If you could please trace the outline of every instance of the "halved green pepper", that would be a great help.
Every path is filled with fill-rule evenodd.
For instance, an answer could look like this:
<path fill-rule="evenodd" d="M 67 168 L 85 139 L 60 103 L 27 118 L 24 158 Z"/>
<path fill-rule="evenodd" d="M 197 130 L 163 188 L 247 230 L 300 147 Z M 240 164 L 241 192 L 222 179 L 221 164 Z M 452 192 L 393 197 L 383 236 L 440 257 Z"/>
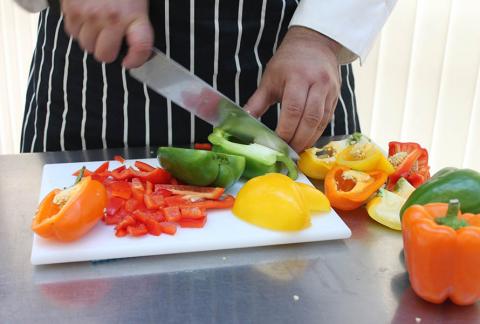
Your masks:
<path fill-rule="evenodd" d="M 298 172 L 295 163 L 285 154 L 274 150 L 265 146 L 255 143 L 247 144 L 243 144 L 231 141 L 232 136 L 224 131 L 217 128 L 209 135 L 208 139 L 213 145 L 213 151 L 217 152 L 245 157 L 246 161 L 245 171 L 242 176 L 248 179 L 268 173 L 277 172 L 281 172 L 284 166 L 286 167 L 288 172 L 288 176 L 295 180 L 298 176 Z"/>
<path fill-rule="evenodd" d="M 436 173 L 433 177 L 416 189 L 410 196 L 402 207 L 400 214 L 402 216 L 406 209 L 411 206 L 416 204 L 423 205 L 434 202 L 442 202 L 447 203 L 452 199 L 458 199 L 462 207 L 462 212 L 476 214 L 480 213 L 480 173 L 470 169 L 444 168 Z"/>
<path fill-rule="evenodd" d="M 241 156 L 236 156 L 224 154 L 203 150 L 199 150 L 171 147 L 159 147 L 157 154 L 158 158 L 162 166 L 176 178 L 185 183 L 198 186 L 211 186 L 228 188 L 236 182 L 241 176 L 245 167 L 245 158 Z"/>

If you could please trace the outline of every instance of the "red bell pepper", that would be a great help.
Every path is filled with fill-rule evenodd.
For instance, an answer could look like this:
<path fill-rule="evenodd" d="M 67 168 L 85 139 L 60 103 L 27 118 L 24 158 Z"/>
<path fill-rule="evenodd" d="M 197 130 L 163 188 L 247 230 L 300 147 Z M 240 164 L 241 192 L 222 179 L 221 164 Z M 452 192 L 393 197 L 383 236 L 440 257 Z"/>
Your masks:
<path fill-rule="evenodd" d="M 156 189 L 164 189 L 170 191 L 172 194 L 177 195 L 194 198 L 217 199 L 221 197 L 225 189 L 220 187 L 201 187 L 185 185 L 171 185 L 165 184 L 163 185 L 156 186 Z"/>
<path fill-rule="evenodd" d="M 430 178 L 428 162 L 428 151 L 416 143 L 389 142 L 389 161 L 395 166 L 395 172 L 389 176 L 387 184 L 387 190 L 393 190 L 398 180 L 402 177 L 411 183 L 416 188 Z"/>

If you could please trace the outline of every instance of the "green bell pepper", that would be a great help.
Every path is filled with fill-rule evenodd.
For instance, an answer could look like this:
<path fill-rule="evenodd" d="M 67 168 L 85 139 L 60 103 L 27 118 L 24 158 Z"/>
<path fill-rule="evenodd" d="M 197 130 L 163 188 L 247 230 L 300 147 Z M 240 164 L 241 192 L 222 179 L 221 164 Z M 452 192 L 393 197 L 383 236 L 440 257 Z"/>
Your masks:
<path fill-rule="evenodd" d="M 219 153 L 203 150 L 199 150 L 171 147 L 159 147 L 157 155 L 161 165 L 176 178 L 185 183 L 198 186 L 211 186 L 228 188 L 236 182 L 241 176 L 245 168 L 245 158 L 241 156 L 236 156 Z"/>
<path fill-rule="evenodd" d="M 480 173 L 470 169 L 444 168 L 436 173 L 433 177 L 416 189 L 407 200 L 401 209 L 400 214 L 402 216 L 406 209 L 411 206 L 417 204 L 423 205 L 428 203 L 437 202 L 442 202 L 447 203 L 452 199 L 458 199 L 462 208 L 462 213 L 471 213 L 476 214 L 480 213 Z"/>
<path fill-rule="evenodd" d="M 227 133 L 220 129 L 214 129 L 213 133 L 209 135 L 208 140 L 213 144 L 212 151 L 233 155 L 244 156 L 246 160 L 245 170 L 242 176 L 248 179 L 268 173 L 281 172 L 284 166 L 286 167 L 288 172 L 288 176 L 295 180 L 298 176 L 298 172 L 295 163 L 285 154 L 274 150 L 265 146 L 255 143 L 247 144 L 243 144 L 231 141 L 231 136 Z"/>

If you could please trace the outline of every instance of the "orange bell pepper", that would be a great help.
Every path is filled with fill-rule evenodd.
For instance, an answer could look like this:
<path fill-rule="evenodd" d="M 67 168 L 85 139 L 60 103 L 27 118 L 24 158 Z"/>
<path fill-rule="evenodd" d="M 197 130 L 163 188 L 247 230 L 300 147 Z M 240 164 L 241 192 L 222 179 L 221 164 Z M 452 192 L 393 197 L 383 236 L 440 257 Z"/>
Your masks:
<path fill-rule="evenodd" d="M 332 206 L 341 210 L 353 210 L 364 204 L 369 198 L 373 194 L 386 182 L 388 175 L 382 171 L 374 171 L 366 172 L 356 171 L 344 166 L 336 166 L 327 173 L 324 184 L 325 188 L 325 193 L 330 201 Z"/>
<path fill-rule="evenodd" d="M 52 191 L 43 199 L 33 220 L 31 228 L 37 234 L 45 238 L 66 242 L 78 239 L 91 230 L 104 214 L 104 210 L 107 204 L 107 194 L 103 185 L 90 177 L 84 177 L 77 184 L 65 190 L 55 189 Z"/>
<path fill-rule="evenodd" d="M 458 200 L 451 200 L 449 204 L 443 203 L 432 203 L 424 206 L 414 205 L 408 208 L 402 217 L 402 225 L 405 259 L 411 285 L 416 294 L 427 301 L 434 303 L 442 303 L 449 297 L 456 305 L 471 305 L 480 299 L 480 237 L 480 214 L 461 214 Z"/>

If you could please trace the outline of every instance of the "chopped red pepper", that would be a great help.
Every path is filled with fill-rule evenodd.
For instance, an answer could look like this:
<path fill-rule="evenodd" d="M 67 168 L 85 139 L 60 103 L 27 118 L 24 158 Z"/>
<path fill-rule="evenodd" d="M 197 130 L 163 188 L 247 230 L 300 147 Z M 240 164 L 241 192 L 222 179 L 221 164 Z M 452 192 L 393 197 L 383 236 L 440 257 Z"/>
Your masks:
<path fill-rule="evenodd" d="M 189 218 L 184 219 L 180 219 L 178 222 L 179 226 L 183 228 L 202 228 L 205 226 L 207 219 L 207 217 L 201 217 L 203 218 L 193 219 L 187 219 Z"/>
<path fill-rule="evenodd" d="M 114 181 L 109 184 L 109 188 L 113 197 L 118 197 L 126 200 L 130 198 L 132 194 L 130 183 L 122 181 Z"/>
<path fill-rule="evenodd" d="M 192 207 L 190 206 L 186 207 L 180 207 L 181 218 L 184 219 L 199 219 L 207 216 L 206 209 L 204 208 L 199 207 L 195 206 Z"/>
<path fill-rule="evenodd" d="M 103 163 L 94 171 L 94 173 L 99 174 L 103 173 L 107 171 L 108 171 L 109 165 L 109 161 L 107 161 Z"/>
<path fill-rule="evenodd" d="M 125 159 L 121 156 L 119 155 L 115 155 L 114 157 L 114 161 L 115 160 L 123 164 L 125 163 Z"/>
<path fill-rule="evenodd" d="M 145 224 L 141 223 L 137 223 L 139 224 L 132 225 L 127 227 L 127 231 L 130 235 L 135 236 L 142 236 L 148 233 L 148 230 Z"/>
<path fill-rule="evenodd" d="M 206 150 L 211 151 L 212 149 L 212 145 L 209 143 L 195 143 L 194 145 L 194 149 L 201 150 Z"/>
<path fill-rule="evenodd" d="M 140 161 L 135 161 L 134 165 L 141 171 L 148 172 L 154 171 L 155 169 L 156 168 L 144 162 Z"/>
<path fill-rule="evenodd" d="M 133 178 L 131 182 L 131 186 L 133 197 L 139 201 L 143 201 L 143 197 L 145 192 L 145 189 L 140 179 L 136 178 Z"/>
<path fill-rule="evenodd" d="M 178 207 L 167 207 L 163 209 L 164 214 L 167 222 L 176 222 L 180 220 L 182 215 L 181 216 L 180 208 Z"/>
<path fill-rule="evenodd" d="M 171 235 L 173 235 L 176 233 L 177 229 L 177 227 L 175 223 L 167 222 L 161 222 L 159 223 L 163 233 Z"/>
<path fill-rule="evenodd" d="M 109 200 L 106 207 L 106 214 L 109 215 L 113 216 L 114 215 L 125 205 L 125 200 L 117 197 L 113 197 L 109 199 Z"/>

